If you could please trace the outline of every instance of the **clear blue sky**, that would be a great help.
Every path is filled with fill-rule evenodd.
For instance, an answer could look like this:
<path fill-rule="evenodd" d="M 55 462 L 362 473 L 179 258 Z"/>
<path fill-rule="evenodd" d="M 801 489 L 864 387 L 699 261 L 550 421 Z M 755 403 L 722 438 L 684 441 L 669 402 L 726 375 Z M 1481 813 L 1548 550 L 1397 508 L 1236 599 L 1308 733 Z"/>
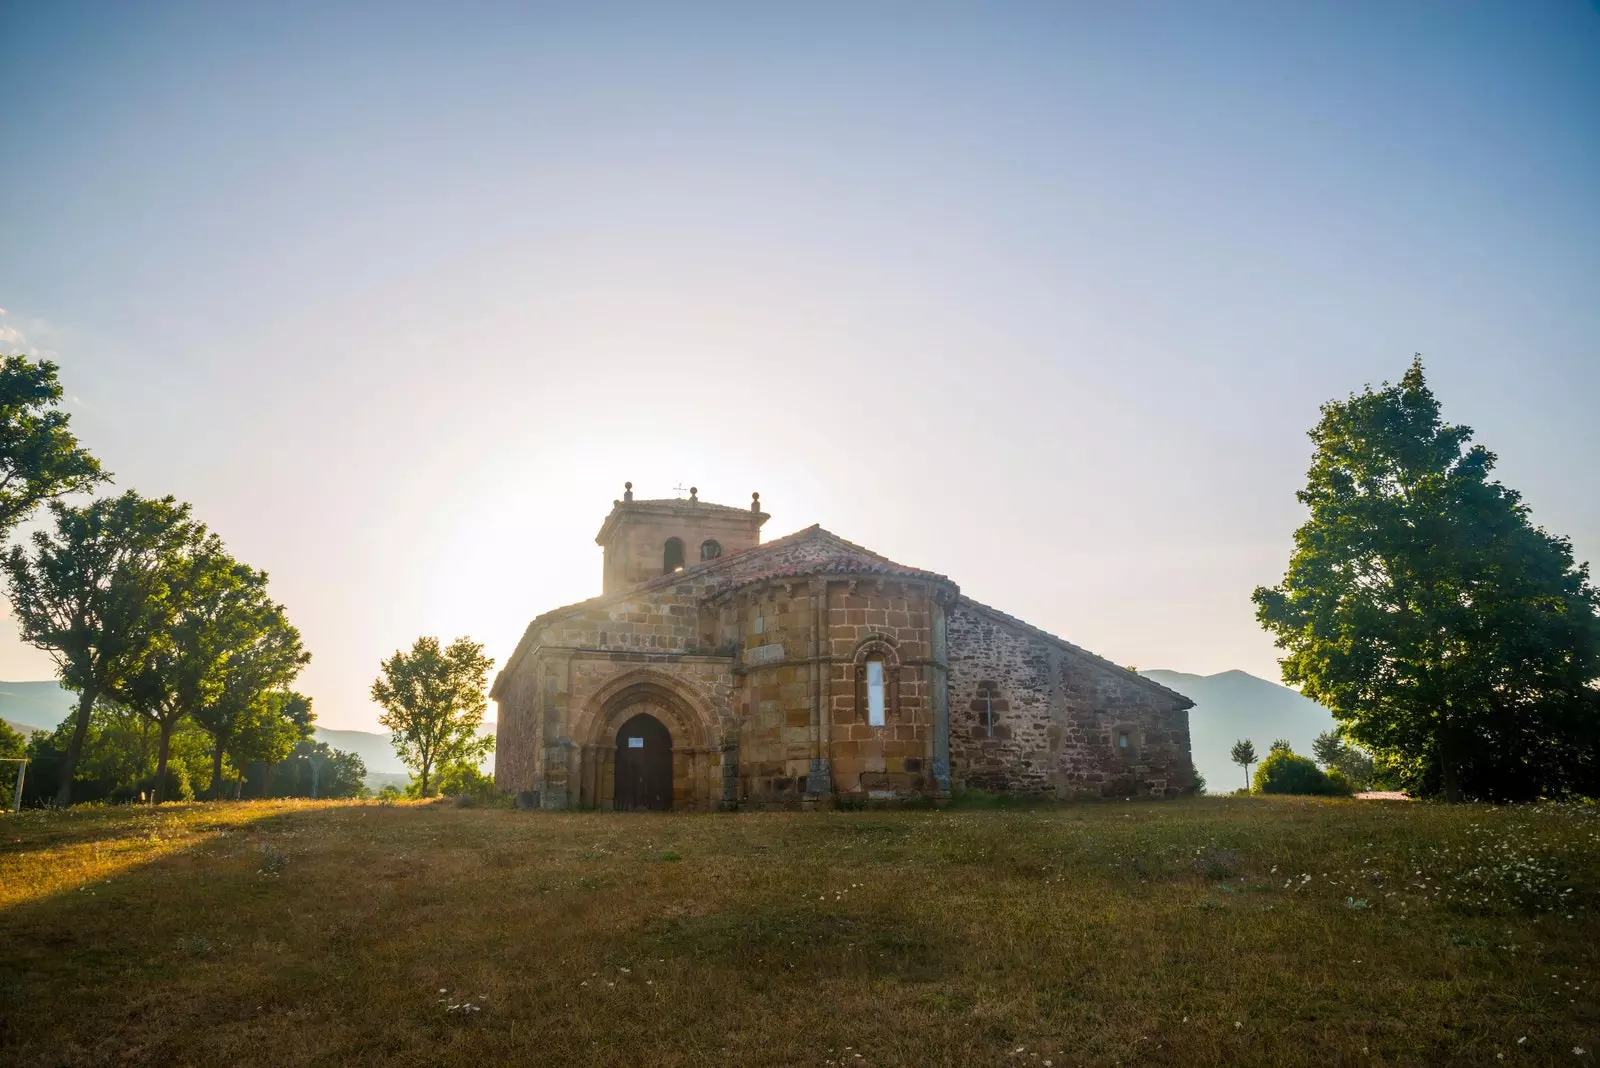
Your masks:
<path fill-rule="evenodd" d="M 949 573 L 970 593 L 1125 663 L 1207 673 L 1238 667 L 1275 679 L 1275 650 L 1253 623 L 1249 590 L 1282 575 L 1318 404 L 1401 372 L 1419 349 L 1450 419 L 1473 425 L 1544 524 L 1600 559 L 1600 10 L 1591 2 L 1271 3 L 425 5 L 0 3 L 0 348 L 48 353 L 61 364 L 77 429 L 126 487 L 189 499 L 240 556 L 267 569 L 316 658 L 302 680 L 327 726 L 373 727 L 366 691 L 380 658 L 422 633 L 475 635 L 502 661 L 531 615 L 599 591 L 597 527 L 627 478 L 650 497 L 693 482 L 706 498 L 740 505 L 760 489 L 776 535 L 816 522 L 908 563 Z M 47 661 L 0 635 L 0 678 L 46 677 Z"/>

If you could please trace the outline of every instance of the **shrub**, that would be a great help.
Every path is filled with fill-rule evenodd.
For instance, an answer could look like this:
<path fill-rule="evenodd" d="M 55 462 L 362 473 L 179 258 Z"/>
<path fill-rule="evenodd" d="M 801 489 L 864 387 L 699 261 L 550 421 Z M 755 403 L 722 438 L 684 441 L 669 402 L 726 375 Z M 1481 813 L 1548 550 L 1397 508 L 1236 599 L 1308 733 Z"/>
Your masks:
<path fill-rule="evenodd" d="M 1334 768 L 1326 771 L 1325 776 L 1329 786 L 1329 793 L 1341 796 L 1349 796 L 1356 792 L 1358 786 L 1341 768 Z"/>
<path fill-rule="evenodd" d="M 1275 750 L 1258 767 L 1254 777 L 1253 792 L 1263 794 L 1328 795 L 1342 792 L 1312 760 L 1287 750 Z"/>
<path fill-rule="evenodd" d="M 445 767 L 440 770 L 437 780 L 439 795 L 454 798 L 458 807 L 470 807 L 476 804 L 493 804 L 499 801 L 510 801 L 497 793 L 492 777 L 484 774 L 476 765 L 463 763 Z"/>

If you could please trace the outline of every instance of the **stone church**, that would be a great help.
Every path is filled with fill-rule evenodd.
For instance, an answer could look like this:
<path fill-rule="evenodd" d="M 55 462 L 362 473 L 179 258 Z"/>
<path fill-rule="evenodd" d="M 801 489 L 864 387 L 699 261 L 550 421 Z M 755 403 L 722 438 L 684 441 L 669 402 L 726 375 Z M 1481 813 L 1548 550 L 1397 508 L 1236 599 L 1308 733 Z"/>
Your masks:
<path fill-rule="evenodd" d="M 604 554 L 602 595 L 535 617 L 490 690 L 498 706 L 495 782 L 544 809 L 704 809 L 828 806 L 841 799 L 898 800 L 943 795 L 962 787 L 1056 798 L 1182 795 L 1194 790 L 1186 697 L 965 595 L 943 574 L 902 565 L 815 526 L 763 544 L 759 493 L 746 509 L 687 499 L 635 500 L 630 482 L 596 535 Z"/>

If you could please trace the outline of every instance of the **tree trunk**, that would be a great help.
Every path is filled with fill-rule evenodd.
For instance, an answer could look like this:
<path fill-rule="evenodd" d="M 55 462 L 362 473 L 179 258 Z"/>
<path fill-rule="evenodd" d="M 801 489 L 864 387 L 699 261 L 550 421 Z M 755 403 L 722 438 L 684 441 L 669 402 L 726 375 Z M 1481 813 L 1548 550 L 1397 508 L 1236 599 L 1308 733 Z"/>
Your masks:
<path fill-rule="evenodd" d="M 270 782 L 275 764 L 268 762 L 264 766 L 263 784 L 261 794 L 262 798 L 270 798 Z"/>
<path fill-rule="evenodd" d="M 160 725 L 160 733 L 158 749 L 158 758 L 155 787 L 153 793 L 153 803 L 160 804 L 165 800 L 166 776 L 170 747 L 171 734 L 176 725 L 176 720 L 163 720 Z"/>
<path fill-rule="evenodd" d="M 61 772 L 61 779 L 57 789 L 55 802 L 58 807 L 68 807 L 71 802 L 71 792 L 76 763 L 79 759 L 86 737 L 95 696 L 94 687 L 86 687 L 81 694 L 76 716 L 76 721 Z"/>
<path fill-rule="evenodd" d="M 222 798 L 222 782 L 223 742 L 219 733 L 214 749 L 213 758 L 212 780 L 207 792 L 210 799 L 215 800 Z"/>
<path fill-rule="evenodd" d="M 241 770 L 236 781 L 236 787 L 234 800 L 240 800 L 242 796 L 242 788 L 244 780 L 244 772 Z"/>
<path fill-rule="evenodd" d="M 429 764 L 425 762 L 421 765 L 420 784 L 420 796 L 425 799 L 429 796 Z"/>

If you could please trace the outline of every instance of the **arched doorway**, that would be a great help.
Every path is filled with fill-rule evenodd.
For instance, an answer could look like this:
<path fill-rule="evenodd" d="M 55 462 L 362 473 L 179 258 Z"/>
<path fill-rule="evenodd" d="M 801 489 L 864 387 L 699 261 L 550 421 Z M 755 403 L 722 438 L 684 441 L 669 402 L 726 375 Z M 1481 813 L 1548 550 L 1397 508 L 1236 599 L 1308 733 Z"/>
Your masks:
<path fill-rule="evenodd" d="M 627 720 L 617 732 L 614 768 L 614 809 L 624 811 L 669 810 L 673 806 L 673 757 L 671 735 L 660 720 L 647 713 L 639 713 Z"/>

